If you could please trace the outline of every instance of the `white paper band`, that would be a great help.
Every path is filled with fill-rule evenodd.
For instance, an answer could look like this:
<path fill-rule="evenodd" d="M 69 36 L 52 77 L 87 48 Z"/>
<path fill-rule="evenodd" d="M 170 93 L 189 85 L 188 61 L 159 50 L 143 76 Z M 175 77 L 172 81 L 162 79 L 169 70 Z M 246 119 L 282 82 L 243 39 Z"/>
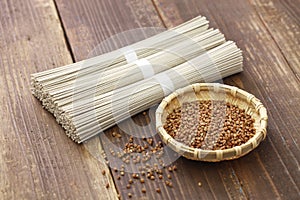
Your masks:
<path fill-rule="evenodd" d="M 166 73 L 159 73 L 161 74 L 157 74 L 154 78 L 161 86 L 162 89 L 164 93 L 164 96 L 167 96 L 168 95 L 175 90 L 173 82 L 170 78 Z"/>
<path fill-rule="evenodd" d="M 131 46 L 127 46 L 121 49 L 121 50 L 124 55 L 127 62 L 127 63 L 131 63 L 137 60 L 138 60 L 137 54 L 136 54 L 135 50 L 130 47 Z"/>
<path fill-rule="evenodd" d="M 144 79 L 151 77 L 155 74 L 152 66 L 150 62 L 146 59 L 142 58 L 143 59 L 136 60 L 135 63 L 140 69 L 143 75 Z"/>

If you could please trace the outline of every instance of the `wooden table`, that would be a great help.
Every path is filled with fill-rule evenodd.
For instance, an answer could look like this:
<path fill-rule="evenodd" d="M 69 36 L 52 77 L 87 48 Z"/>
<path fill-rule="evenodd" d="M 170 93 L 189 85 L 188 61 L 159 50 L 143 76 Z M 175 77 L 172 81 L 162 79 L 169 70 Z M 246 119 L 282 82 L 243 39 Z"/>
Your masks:
<path fill-rule="evenodd" d="M 299 148 L 300 134 L 300 58 L 300 5 L 300 0 L 142 0 L 0 0 L 0 100 L 1 104 L 0 149 L 0 199 L 117 199 L 117 192 L 126 200 L 128 191 L 133 194 L 133 199 L 299 199 L 300 185 L 300 153 Z M 213 28 L 218 28 L 225 34 L 227 39 L 234 40 L 243 51 L 244 59 L 244 72 L 225 79 L 225 83 L 237 86 L 246 90 L 260 98 L 268 110 L 269 120 L 267 137 L 258 148 L 246 156 L 233 161 L 214 163 L 196 162 L 181 158 L 174 163 L 178 169 L 172 180 L 174 188 L 167 188 L 162 181 L 146 181 L 145 186 L 147 190 L 146 194 L 141 193 L 141 184 L 134 184 L 129 191 L 126 187 L 130 174 L 126 173 L 121 179 L 117 181 L 117 174 L 106 165 L 103 157 L 96 158 L 92 156 L 84 145 L 77 145 L 65 136 L 63 129 L 56 123 L 54 119 L 30 93 L 30 74 L 64 65 L 85 59 L 96 46 L 110 36 L 128 30 L 141 27 L 163 27 L 170 28 L 198 15 L 203 15 L 208 18 Z M 137 123 L 146 124 L 153 112 L 137 115 L 134 119 Z M 109 138 L 112 132 L 121 132 L 117 126 L 105 133 Z M 151 122 L 148 132 L 154 133 L 154 122 Z M 101 149 L 99 139 L 93 142 Z M 161 194 L 155 191 L 156 187 L 161 187 Z M 99 53 L 105 52 L 109 49 L 101 48 Z M 102 170 L 106 170 L 106 174 L 102 176 Z M 202 186 L 197 186 L 200 181 Z"/>

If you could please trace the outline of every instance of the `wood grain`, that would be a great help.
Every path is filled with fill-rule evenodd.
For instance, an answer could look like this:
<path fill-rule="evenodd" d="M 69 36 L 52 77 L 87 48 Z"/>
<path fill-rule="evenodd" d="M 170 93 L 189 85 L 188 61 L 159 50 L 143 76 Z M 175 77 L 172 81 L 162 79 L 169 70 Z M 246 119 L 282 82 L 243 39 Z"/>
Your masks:
<path fill-rule="evenodd" d="M 59 11 L 62 22 L 76 62 L 77 61 L 105 53 L 143 39 L 161 31 L 164 27 L 151 1 L 149 0 L 128 0 L 98 1 L 94 0 L 90 1 L 83 1 L 79 0 L 73 1 L 56 0 L 56 4 Z M 122 181 L 117 180 L 118 173 L 112 173 L 117 189 L 123 199 L 128 198 L 127 193 L 129 192 L 126 186 L 131 175 L 127 172 Z M 105 152 L 109 157 L 110 149 L 110 144 L 100 144 L 100 140 L 96 137 L 83 146 L 88 149 L 97 158 L 101 155 L 99 151 L 93 151 L 94 147 L 103 145 Z M 123 123 L 128 131 L 123 131 L 117 126 L 107 131 L 105 137 L 112 139 L 111 134 L 113 131 L 122 132 L 123 138 L 123 145 L 126 141 L 125 139 L 135 127 L 129 124 L 128 120 Z M 145 196 L 141 192 L 141 186 L 133 187 L 133 199 Z M 132 30 L 146 27 L 155 27 L 160 28 L 155 32 L 144 29 L 133 31 Z M 155 190 L 156 184 L 154 183 L 146 187 L 148 191 Z M 148 193 L 148 197 L 152 199 L 159 196 L 154 193 Z M 116 34 L 119 35 L 117 39 L 109 39 Z M 137 116 L 135 119 L 139 120 L 141 116 Z M 153 125 L 152 132 L 156 130 Z M 142 117 L 141 123 L 145 122 Z M 125 32 L 130 30 L 133 32 Z"/>
<path fill-rule="evenodd" d="M 91 0 L 87 1 L 77 0 L 72 1 L 62 0 L 56 0 L 57 7 L 61 17 L 72 51 L 76 62 L 87 58 L 93 56 L 105 53 L 121 47 L 133 42 L 134 41 L 143 39 L 150 34 L 142 31 L 143 35 L 135 35 L 128 33 L 123 39 L 110 40 L 106 43 L 105 41 L 114 35 L 125 31 L 145 27 L 163 27 L 161 22 L 150 0 L 119 0 L 103 1 Z"/>
<path fill-rule="evenodd" d="M 72 60 L 66 44 L 60 22 L 53 2 L 49 0 L 38 1 L 34 0 L 14 1 L 1 0 L 0 5 L 1 9 L 0 18 L 0 73 L 1 115 L 2 124 L 0 128 L 0 169 L 1 173 L 0 188 L 0 199 L 82 199 L 101 198 L 116 199 L 116 191 L 114 187 L 107 189 L 105 187 L 106 182 L 113 182 L 110 176 L 103 177 L 101 169 L 109 170 L 106 165 L 97 161 L 90 156 L 84 148 L 75 144 L 65 137 L 64 131 L 58 126 L 52 116 L 44 110 L 38 101 L 30 93 L 30 74 L 39 71 L 71 63 Z"/>
<path fill-rule="evenodd" d="M 237 41 L 238 46 L 242 48 L 244 52 L 245 63 L 245 71 L 241 74 L 225 79 L 225 83 L 236 85 L 243 88 L 254 94 L 263 101 L 267 108 L 269 113 L 269 122 L 268 135 L 267 139 L 258 149 L 247 156 L 230 163 L 229 168 L 237 177 L 239 181 L 236 192 L 243 190 L 247 198 L 280 198 L 289 199 L 299 197 L 299 134 L 296 134 L 299 129 L 299 124 L 297 122 L 300 117 L 299 113 L 300 87 L 297 73 L 299 58 L 298 54 L 299 50 L 299 45 L 288 45 L 297 41 L 297 31 L 298 27 L 296 21 L 300 19 L 296 17 L 299 12 L 297 6 L 287 8 L 283 6 L 276 7 L 275 9 L 263 9 L 260 5 L 259 1 L 255 1 L 255 7 L 248 2 L 231 0 L 223 3 L 225 1 L 189 1 L 189 3 L 182 1 L 154 0 L 165 22 L 170 22 L 174 21 L 179 23 L 201 13 L 206 16 L 214 27 L 220 28 L 223 33 L 230 39 Z M 285 17 L 286 25 L 283 20 L 276 33 L 274 31 L 278 24 L 277 21 L 271 21 L 272 16 L 280 12 Z M 287 3 L 280 2 L 282 4 L 291 4 L 291 0 Z M 224 179 L 230 175 L 223 174 Z M 273 5 L 272 1 L 266 1 L 270 4 Z M 175 10 L 172 13 L 168 10 Z M 274 1 L 277 5 L 279 1 Z"/>
<path fill-rule="evenodd" d="M 300 61 L 300 28 L 299 23 L 300 25 L 299 12 L 300 14 L 299 0 L 288 0 L 284 1 L 276 0 L 252 0 L 250 1 L 257 13 L 263 24 L 266 28 L 271 37 L 273 37 L 275 42 L 282 53 L 286 59 L 286 61 L 297 78 L 300 81 L 300 67 L 299 69 Z"/>

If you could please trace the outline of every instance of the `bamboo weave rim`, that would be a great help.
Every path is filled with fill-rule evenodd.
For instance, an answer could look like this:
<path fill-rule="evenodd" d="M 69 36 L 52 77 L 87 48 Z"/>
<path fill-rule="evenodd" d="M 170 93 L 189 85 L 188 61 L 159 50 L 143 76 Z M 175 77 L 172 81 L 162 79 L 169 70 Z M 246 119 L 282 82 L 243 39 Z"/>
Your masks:
<path fill-rule="evenodd" d="M 267 120 L 268 120 L 266 109 L 259 99 L 258 99 L 253 95 L 236 87 L 217 83 L 196 83 L 177 90 L 163 99 L 156 111 L 156 129 L 164 142 L 175 151 L 181 155 L 189 159 L 201 161 L 215 162 L 236 159 L 245 155 L 257 147 L 261 141 L 265 139 L 266 135 Z M 181 104 L 177 99 L 184 99 L 184 102 L 199 100 L 224 100 L 245 110 L 246 113 L 250 115 L 255 120 L 254 125 L 256 131 L 255 135 L 244 144 L 229 149 L 219 150 L 205 150 L 189 147 L 177 141 L 169 135 L 165 129 L 163 128 L 167 115 L 172 112 L 174 108 L 181 106 Z"/>

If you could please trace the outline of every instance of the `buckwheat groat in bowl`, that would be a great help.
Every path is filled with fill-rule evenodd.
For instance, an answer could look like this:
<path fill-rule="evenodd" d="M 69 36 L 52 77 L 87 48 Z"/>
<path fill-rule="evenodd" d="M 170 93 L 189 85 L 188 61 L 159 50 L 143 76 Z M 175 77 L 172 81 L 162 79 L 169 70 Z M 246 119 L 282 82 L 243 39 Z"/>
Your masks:
<path fill-rule="evenodd" d="M 215 162 L 225 160 L 230 160 L 238 158 L 248 153 L 259 145 L 260 142 L 266 137 L 267 117 L 267 113 L 266 109 L 260 101 L 253 95 L 236 87 L 215 83 L 197 83 L 178 90 L 163 99 L 156 111 L 156 128 L 162 139 L 168 146 L 186 158 L 194 160 Z"/>

